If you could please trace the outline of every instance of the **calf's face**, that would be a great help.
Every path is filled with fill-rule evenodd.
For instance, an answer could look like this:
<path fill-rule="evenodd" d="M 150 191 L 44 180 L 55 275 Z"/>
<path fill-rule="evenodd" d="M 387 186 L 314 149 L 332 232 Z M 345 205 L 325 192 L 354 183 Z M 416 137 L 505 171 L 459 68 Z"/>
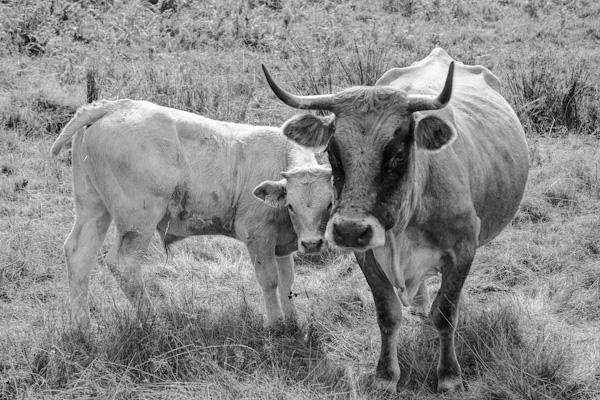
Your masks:
<path fill-rule="evenodd" d="M 333 190 L 331 182 L 331 169 L 320 166 L 306 168 L 300 167 L 281 173 L 283 179 L 276 181 L 266 181 L 257 186 L 253 192 L 254 196 L 272 207 L 287 207 L 292 224 L 298 238 L 298 251 L 305 253 L 315 253 L 321 251 L 326 244 L 324 235 L 333 201 Z"/>

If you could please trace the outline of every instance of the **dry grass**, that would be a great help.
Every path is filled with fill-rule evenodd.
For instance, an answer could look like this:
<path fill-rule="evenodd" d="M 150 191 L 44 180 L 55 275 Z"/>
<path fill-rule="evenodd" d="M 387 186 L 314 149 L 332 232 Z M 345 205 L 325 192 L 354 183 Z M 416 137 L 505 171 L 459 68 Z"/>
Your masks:
<path fill-rule="evenodd" d="M 409 65 L 438 45 L 463 62 L 485 64 L 504 82 L 505 93 L 523 121 L 529 139 L 532 168 L 525 198 L 516 218 L 500 237 L 479 251 L 465 289 L 457 347 L 469 392 L 443 398 L 492 399 L 600 399 L 600 202 L 598 116 L 600 8 L 592 2 L 523 1 L 479 2 L 470 0 L 354 1 L 261 0 L 125 2 L 98 1 L 0 2 L 0 70 L 0 399 L 117 398 L 121 399 L 264 398 L 268 399 L 377 398 L 433 399 L 437 346 L 436 333 L 428 322 L 406 313 L 400 339 L 401 393 L 394 397 L 370 390 L 364 375 L 373 372 L 380 345 L 373 303 L 365 281 L 350 255 L 329 252 L 323 259 L 299 258 L 294 292 L 305 330 L 300 333 L 274 333 L 262 329 L 262 298 L 245 250 L 238 242 L 219 237 L 190 239 L 175 245 L 173 256 L 166 261 L 159 242 L 152 243 L 145 272 L 149 290 L 160 312 L 140 327 L 103 261 L 113 236 L 103 247 L 91 279 L 92 334 L 84 338 L 68 329 L 65 271 L 61 246 L 73 220 L 69 153 L 50 160 L 48 153 L 51 141 L 76 108 L 85 102 L 87 73 L 96 75 L 100 98 L 140 98 L 230 121 L 278 125 L 295 112 L 276 101 L 260 75 L 260 62 L 268 65 L 284 85 L 301 93 L 323 93 L 356 84 L 372 84 L 388 67 Z M 440 280 L 436 278 L 428 284 L 433 295 Z"/>

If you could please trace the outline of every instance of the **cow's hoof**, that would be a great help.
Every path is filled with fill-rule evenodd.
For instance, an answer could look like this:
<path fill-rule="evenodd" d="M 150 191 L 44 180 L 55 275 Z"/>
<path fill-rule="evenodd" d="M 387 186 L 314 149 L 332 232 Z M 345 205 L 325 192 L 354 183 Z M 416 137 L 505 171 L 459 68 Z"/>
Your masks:
<path fill-rule="evenodd" d="M 457 392 L 461 391 L 465 389 L 462 382 L 462 378 L 459 376 L 454 376 L 438 379 L 437 388 L 437 393 L 450 393 Z"/>

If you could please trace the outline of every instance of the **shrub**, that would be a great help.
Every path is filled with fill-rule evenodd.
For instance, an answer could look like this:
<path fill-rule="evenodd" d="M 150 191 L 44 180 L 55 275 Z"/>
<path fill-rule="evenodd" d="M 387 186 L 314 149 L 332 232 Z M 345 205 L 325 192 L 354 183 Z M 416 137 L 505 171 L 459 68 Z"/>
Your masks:
<path fill-rule="evenodd" d="M 546 133 L 563 135 L 570 131 L 574 131 L 584 134 L 598 134 L 600 130 L 600 92 L 597 87 L 593 86 L 586 62 L 582 60 L 572 63 L 566 67 L 559 65 L 555 59 L 548 56 L 534 55 L 526 68 L 513 67 L 510 71 L 507 80 L 509 99 L 515 107 L 517 113 L 528 132 L 540 134 Z"/>

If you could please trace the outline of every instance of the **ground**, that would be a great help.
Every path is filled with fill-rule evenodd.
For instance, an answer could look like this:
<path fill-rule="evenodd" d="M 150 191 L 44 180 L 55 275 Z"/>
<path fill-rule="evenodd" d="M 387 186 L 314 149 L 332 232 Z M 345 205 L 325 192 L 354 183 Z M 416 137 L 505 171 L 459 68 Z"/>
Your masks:
<path fill-rule="evenodd" d="M 598 168 L 600 160 L 600 5 L 593 1 L 357 0 L 261 0 L 125 2 L 103 0 L 36 2 L 0 1 L 0 224 L 0 398 L 233 399 L 399 398 L 406 399 L 600 399 L 600 185 Z M 138 98 L 196 112 L 212 118 L 258 124 L 280 125 L 295 112 L 272 96 L 259 70 L 263 62 L 282 85 L 300 93 L 323 93 L 358 84 L 372 84 L 386 69 L 420 60 L 438 45 L 459 61 L 487 66 L 503 83 L 502 92 L 516 110 L 527 132 L 532 170 L 519 214 L 498 238 L 479 250 L 462 298 L 457 350 L 468 392 L 444 396 L 435 394 L 437 335 L 429 322 L 405 311 L 398 352 L 402 374 L 397 396 L 370 389 L 368 376 L 374 370 L 379 350 L 379 337 L 373 302 L 365 281 L 352 256 L 329 250 L 322 258 L 299 258 L 294 292 L 303 325 L 302 332 L 273 332 L 263 328 L 263 300 L 245 249 L 235 241 L 220 237 L 193 238 L 176 244 L 168 259 L 156 237 L 148 254 L 144 277 L 160 312 L 141 327 L 105 265 L 104 256 L 113 240 L 112 231 L 103 247 L 91 279 L 92 333 L 85 337 L 69 330 L 66 275 L 62 245 L 73 223 L 70 152 L 51 159 L 48 149 L 63 125 L 86 100 L 86 76 L 94 77 L 100 98 Z M 435 277 L 427 283 L 432 295 L 440 281 Z"/>

